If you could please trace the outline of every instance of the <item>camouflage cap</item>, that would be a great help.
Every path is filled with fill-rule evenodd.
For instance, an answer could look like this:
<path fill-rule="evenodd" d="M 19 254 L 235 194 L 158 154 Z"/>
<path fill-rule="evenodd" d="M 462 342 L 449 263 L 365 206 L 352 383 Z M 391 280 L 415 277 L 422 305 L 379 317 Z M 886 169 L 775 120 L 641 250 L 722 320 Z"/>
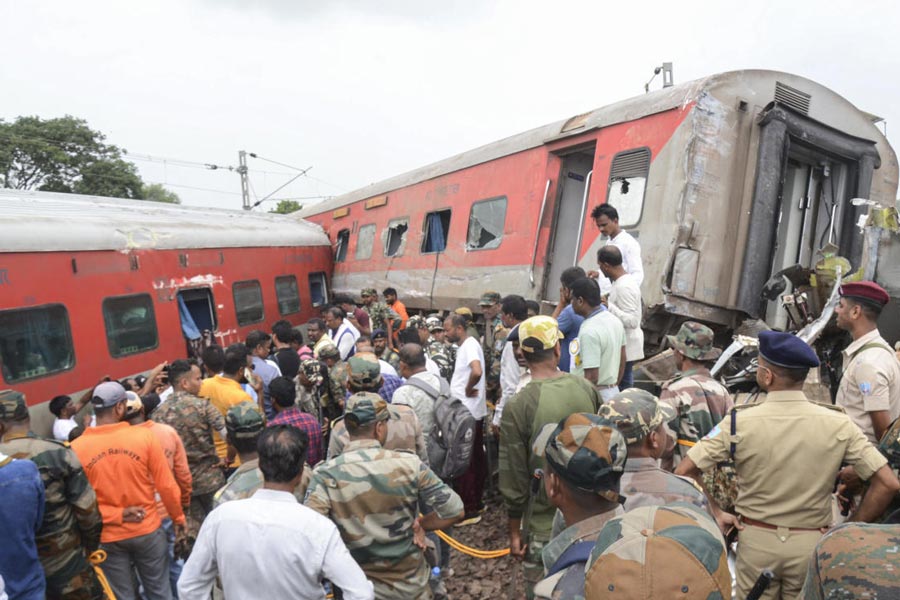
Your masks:
<path fill-rule="evenodd" d="M 709 515 L 692 505 L 683 502 L 664 506 L 648 506 L 636 508 L 607 522 L 600 532 L 585 571 L 585 598 L 622 597 L 651 600 L 662 598 L 731 598 L 731 577 L 728 567 L 726 549 L 722 536 L 715 522 Z"/>
<path fill-rule="evenodd" d="M 443 320 L 438 316 L 429 316 L 425 322 L 429 332 L 438 331 L 443 331 Z"/>
<path fill-rule="evenodd" d="M 361 297 L 377 296 L 377 290 L 374 288 L 363 288 L 361 291 Z"/>
<path fill-rule="evenodd" d="M 359 426 L 365 426 L 373 423 L 390 419 L 392 415 L 388 408 L 387 402 L 380 395 L 370 392 L 360 392 L 352 395 L 347 401 L 345 408 L 345 420 L 354 421 Z"/>
<path fill-rule="evenodd" d="M 5 390 L 0 390 L 0 421 L 20 421 L 29 417 L 29 412 L 26 403 L 25 395 L 13 389 L 7 389 Z"/>
<path fill-rule="evenodd" d="M 250 438 L 254 437 L 263 429 L 265 424 L 263 416 L 256 405 L 249 401 L 243 401 L 231 407 L 226 414 L 226 430 L 236 438 Z"/>
<path fill-rule="evenodd" d="M 536 456 L 544 456 L 548 463 L 558 475 L 580 490 L 595 493 L 613 502 L 624 501 L 615 490 L 624 469 L 627 454 L 625 440 L 612 423 L 596 415 L 585 413 L 575 413 L 555 425 L 551 423 L 544 426 L 535 439 L 532 450 Z"/>
<path fill-rule="evenodd" d="M 560 331 L 556 320 L 549 316 L 535 316 L 524 321 L 518 325 L 518 336 L 519 344 L 523 352 L 530 353 L 536 350 L 554 348 L 564 336 Z"/>
<path fill-rule="evenodd" d="M 490 306 L 497 303 L 501 302 L 501 295 L 494 291 L 489 291 L 482 294 L 479 303 L 480 306 Z"/>
<path fill-rule="evenodd" d="M 426 329 L 426 319 L 421 315 L 413 315 L 407 320 L 406 329 Z"/>
<path fill-rule="evenodd" d="M 681 327 L 676 336 L 666 335 L 669 345 L 691 359 L 704 361 L 717 359 L 721 355 L 721 351 L 713 346 L 714 334 L 710 328 L 694 321 L 686 321 Z"/>
<path fill-rule="evenodd" d="M 143 403 L 139 395 L 132 391 L 129 390 L 125 392 L 126 396 L 126 411 L 123 418 L 127 419 L 140 413 L 144 407 Z"/>
<path fill-rule="evenodd" d="M 331 343 L 324 343 L 318 351 L 319 358 L 324 359 L 329 359 L 333 358 L 338 359 L 340 358 L 340 352 L 338 348 L 335 344 Z"/>
<path fill-rule="evenodd" d="M 320 361 L 315 359 L 306 359 L 301 362 L 301 370 L 303 374 L 313 385 L 317 386 L 323 383 L 324 379 L 322 373 L 322 365 Z"/>
<path fill-rule="evenodd" d="M 348 360 L 349 372 L 349 379 L 352 384 L 358 387 L 363 387 L 370 388 L 378 385 L 381 380 L 381 368 L 376 355 L 370 352 L 358 352 Z"/>
<path fill-rule="evenodd" d="M 661 425 L 675 419 L 676 415 L 675 410 L 669 405 L 647 391 L 636 388 L 629 388 L 617 394 L 600 407 L 599 415 L 611 421 L 625 438 L 626 444 L 630 445 L 638 442 Z"/>

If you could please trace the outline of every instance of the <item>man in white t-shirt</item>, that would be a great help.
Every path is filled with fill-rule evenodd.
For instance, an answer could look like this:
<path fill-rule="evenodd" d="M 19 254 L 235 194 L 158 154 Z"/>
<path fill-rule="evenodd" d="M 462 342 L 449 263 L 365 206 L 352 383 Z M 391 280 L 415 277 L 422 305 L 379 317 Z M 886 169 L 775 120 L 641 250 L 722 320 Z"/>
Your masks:
<path fill-rule="evenodd" d="M 92 395 L 92 390 L 89 390 L 82 399 L 75 403 L 69 396 L 65 395 L 56 396 L 50 401 L 49 408 L 50 412 L 56 416 L 52 430 L 53 438 L 57 440 L 67 442 L 71 431 L 80 426 L 88 426 L 83 423 L 79 423 L 75 416 L 85 405 Z"/>
<path fill-rule="evenodd" d="M 595 207 L 591 212 L 591 216 L 601 233 L 608 238 L 607 245 L 613 245 L 619 248 L 622 254 L 624 271 L 634 278 L 639 288 L 642 284 L 644 277 L 640 246 L 637 240 L 619 226 L 619 216 L 616 208 L 608 204 L 602 204 Z M 598 278 L 602 295 L 606 296 L 610 293 L 612 285 L 609 279 L 596 271 L 591 271 L 589 276 Z"/>
<path fill-rule="evenodd" d="M 482 499 L 484 486 L 487 476 L 486 457 L 483 442 L 483 431 L 484 421 L 487 414 L 485 390 L 484 356 L 481 344 L 467 333 L 467 320 L 461 315 L 452 312 L 444 321 L 445 336 L 448 341 L 458 345 L 454 371 L 450 384 L 451 396 L 460 400 L 469 410 L 476 420 L 476 425 L 471 462 L 467 471 L 453 481 L 453 486 L 464 502 L 465 508 L 465 517 L 459 526 L 479 523 L 484 505 Z"/>
<path fill-rule="evenodd" d="M 623 256 L 619 248 L 613 245 L 608 245 L 601 248 L 597 255 L 598 265 L 601 271 L 612 283 L 612 287 L 607 302 L 609 312 L 620 320 L 624 326 L 626 343 L 625 347 L 626 361 L 624 371 L 619 386 L 622 390 L 633 387 L 633 366 L 635 362 L 644 358 L 644 335 L 641 327 L 642 315 L 642 301 L 640 287 L 633 275 L 626 273 L 623 264 Z"/>
<path fill-rule="evenodd" d="M 324 316 L 326 324 L 330 331 L 331 337 L 340 352 L 341 360 L 347 361 L 355 352 L 355 344 L 360 335 L 359 330 L 346 319 L 343 309 L 336 307 L 331 307 L 325 311 Z"/>

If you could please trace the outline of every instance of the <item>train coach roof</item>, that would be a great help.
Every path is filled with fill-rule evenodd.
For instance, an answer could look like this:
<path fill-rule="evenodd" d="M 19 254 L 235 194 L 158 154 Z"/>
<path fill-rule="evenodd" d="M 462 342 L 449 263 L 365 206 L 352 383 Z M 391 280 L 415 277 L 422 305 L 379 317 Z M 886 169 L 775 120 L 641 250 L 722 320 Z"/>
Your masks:
<path fill-rule="evenodd" d="M 58 193 L 12 190 L 0 190 L 0 228 L 0 252 L 28 252 L 96 250 L 163 249 L 295 246 L 329 246 L 329 241 L 322 228 L 309 222 L 272 214 L 182 206 L 153 202 Z"/>

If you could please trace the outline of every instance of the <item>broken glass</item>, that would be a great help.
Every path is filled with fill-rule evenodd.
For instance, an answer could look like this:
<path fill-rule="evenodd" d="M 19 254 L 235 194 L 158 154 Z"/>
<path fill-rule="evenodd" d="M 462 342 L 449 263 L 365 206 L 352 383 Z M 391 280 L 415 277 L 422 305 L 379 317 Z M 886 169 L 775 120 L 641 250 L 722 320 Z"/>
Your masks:
<path fill-rule="evenodd" d="M 473 204 L 470 217 L 467 240 L 467 250 L 490 249 L 499 247 L 502 239 L 507 203 L 507 197 L 501 197 Z"/>

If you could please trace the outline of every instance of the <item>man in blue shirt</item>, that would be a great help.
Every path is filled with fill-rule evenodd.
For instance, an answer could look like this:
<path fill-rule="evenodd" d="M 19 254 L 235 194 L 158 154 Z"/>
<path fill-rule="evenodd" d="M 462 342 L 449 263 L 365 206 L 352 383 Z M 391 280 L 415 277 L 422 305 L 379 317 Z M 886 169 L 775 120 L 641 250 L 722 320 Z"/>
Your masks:
<path fill-rule="evenodd" d="M 0 452 L 0 541 L 0 573 L 5 583 L 5 590 L 9 597 L 24 600 L 43 600 L 45 596 L 45 574 L 38 557 L 35 535 L 42 522 L 45 502 L 44 488 L 37 466 L 31 460 L 14 460 Z M 17 416 L 11 412 L 25 408 L 6 401 L 14 392 L 4 389 L 0 394 L 0 439 L 4 433 L 3 421 Z"/>
<path fill-rule="evenodd" d="M 262 379 L 263 387 L 263 399 L 267 419 L 272 419 L 276 414 L 269 394 L 269 384 L 274 379 L 281 376 L 281 372 L 277 365 L 268 359 L 272 346 L 271 336 L 263 331 L 256 330 L 248 334 L 245 343 L 252 357 L 253 373 Z"/>
<path fill-rule="evenodd" d="M 570 372 L 570 358 L 569 345 L 578 335 L 583 318 L 575 313 L 571 305 L 571 285 L 577 280 L 587 275 L 581 267 L 575 266 L 565 269 L 561 275 L 560 299 L 552 316 L 557 319 L 559 331 L 565 336 L 560 345 L 560 354 L 559 369 L 566 372 Z M 606 310 L 605 306 L 601 306 L 601 310 Z"/>

